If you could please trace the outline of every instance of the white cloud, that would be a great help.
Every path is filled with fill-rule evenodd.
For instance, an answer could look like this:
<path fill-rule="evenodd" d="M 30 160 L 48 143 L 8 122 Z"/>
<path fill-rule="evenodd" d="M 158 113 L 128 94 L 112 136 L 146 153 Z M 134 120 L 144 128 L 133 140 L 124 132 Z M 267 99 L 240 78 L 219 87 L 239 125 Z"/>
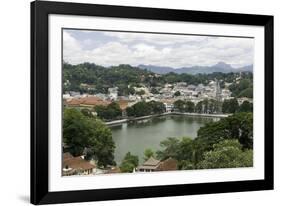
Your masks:
<path fill-rule="evenodd" d="M 72 37 L 69 33 L 65 32 L 63 34 L 63 56 L 65 61 L 68 61 L 74 63 L 78 63 L 73 60 L 79 58 L 77 54 L 82 54 L 82 50 L 80 45 L 78 41 Z"/>
<path fill-rule="evenodd" d="M 91 62 L 105 66 L 108 66 L 122 64 L 130 64 L 135 66 L 141 64 L 152 64 L 161 66 L 182 67 L 199 65 L 202 66 L 208 66 L 213 65 L 220 61 L 230 64 L 235 67 L 245 66 L 253 63 L 253 55 L 254 39 L 238 38 L 215 37 L 195 36 L 169 35 L 151 34 L 142 34 L 114 32 L 103 32 L 104 35 L 111 36 L 108 41 L 90 50 L 83 49 L 83 43 L 91 44 L 91 39 L 82 40 L 74 37 L 66 31 L 64 31 L 64 43 L 63 47 L 64 53 L 64 60 L 70 63 L 75 64 L 86 62 Z M 96 43 L 99 40 L 95 39 Z"/>
<path fill-rule="evenodd" d="M 199 42 L 203 41 L 208 37 L 202 36 L 176 35 L 162 34 L 136 33 L 115 32 L 104 32 L 105 36 L 115 37 L 119 39 L 119 41 L 127 43 L 138 42 L 150 43 L 158 45 L 164 45 L 162 46 L 169 45 L 173 45 L 179 43 L 184 44 L 182 43 L 195 42 Z"/>

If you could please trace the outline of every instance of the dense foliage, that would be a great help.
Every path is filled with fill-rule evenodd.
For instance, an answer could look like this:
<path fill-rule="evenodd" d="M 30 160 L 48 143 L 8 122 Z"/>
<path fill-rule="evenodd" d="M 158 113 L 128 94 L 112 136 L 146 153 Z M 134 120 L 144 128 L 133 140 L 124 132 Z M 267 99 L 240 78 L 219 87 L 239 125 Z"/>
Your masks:
<path fill-rule="evenodd" d="M 154 101 L 147 102 L 141 101 L 126 109 L 128 117 L 137 117 L 149 115 L 156 114 L 160 114 L 165 112 L 165 106 L 164 104 L 160 102 Z"/>
<path fill-rule="evenodd" d="M 135 92 L 133 88 L 128 86 L 129 84 L 133 86 L 142 83 L 148 83 L 153 80 L 152 73 L 129 65 L 124 65 L 114 66 L 107 68 L 93 64 L 87 63 L 76 65 L 72 65 L 64 63 L 63 67 L 64 71 L 64 91 L 75 91 L 91 93 L 107 93 L 108 88 L 116 86 L 119 88 L 119 95 L 127 95 Z M 85 88 L 82 84 L 91 85 L 91 89 Z"/>
<path fill-rule="evenodd" d="M 204 156 L 202 161 L 196 166 L 201 169 L 223 168 L 249 167 L 253 166 L 253 150 L 245 149 L 247 150 L 242 150 L 242 146 L 237 140 L 233 140 L 231 139 L 229 140 L 225 140 L 221 141 L 218 143 L 213 145 L 213 150 L 204 153 L 203 156 Z"/>
<path fill-rule="evenodd" d="M 245 78 L 235 82 L 229 86 L 230 91 L 232 92 L 232 96 L 235 97 L 244 97 L 253 98 L 253 77 L 249 75 L 250 76 L 246 76 Z"/>
<path fill-rule="evenodd" d="M 195 112 L 195 104 L 193 102 L 189 101 L 178 100 L 174 102 L 174 109 L 181 112 L 191 112 L 189 113 Z"/>
<path fill-rule="evenodd" d="M 225 113 L 235 113 L 237 110 L 238 112 L 239 106 L 237 99 L 234 98 L 234 99 L 225 100 L 222 105 L 222 112 Z"/>
<path fill-rule="evenodd" d="M 101 121 L 95 118 L 83 115 L 83 113 L 76 109 L 68 109 L 68 108 L 64 110 L 63 123 L 63 139 L 64 143 L 68 146 L 69 152 L 74 156 L 78 156 L 84 154 L 85 148 L 87 152 L 86 154 L 88 159 L 94 158 L 97 162 L 99 166 L 105 167 L 108 165 L 115 165 L 114 156 L 115 144 L 112 138 L 112 134 L 110 129 Z"/>
<path fill-rule="evenodd" d="M 153 150 L 148 148 L 148 150 L 147 148 L 144 152 L 144 161 L 148 160 L 150 157 L 154 157 L 155 155 L 153 151 Z"/>
<path fill-rule="evenodd" d="M 120 168 L 121 172 L 133 172 L 133 171 L 138 165 L 139 161 L 138 156 L 132 155 L 129 151 L 125 156 L 121 163 Z"/>
<path fill-rule="evenodd" d="M 210 114 L 217 113 L 221 113 L 220 108 L 221 103 L 216 100 L 212 99 L 204 99 L 204 100 L 197 103 L 195 108 L 195 112 L 198 113 L 205 113 Z"/>
<path fill-rule="evenodd" d="M 251 103 L 248 101 L 244 101 L 240 106 L 239 108 L 239 112 L 253 112 L 253 103 Z"/>
<path fill-rule="evenodd" d="M 113 102 L 108 105 L 109 106 L 105 106 L 99 105 L 100 106 L 95 106 L 95 108 L 94 108 L 96 112 L 98 117 L 104 120 L 112 120 L 120 118 L 122 115 L 122 111 L 118 103 L 114 102 Z"/>
<path fill-rule="evenodd" d="M 209 146 L 219 142 L 220 140 L 225 139 L 236 139 L 240 142 L 243 147 L 243 148 L 252 149 L 253 147 L 253 114 L 251 113 L 236 113 L 226 118 L 222 118 L 220 121 L 207 123 L 205 126 L 201 127 L 198 131 L 198 137 L 196 138 L 203 140 Z"/>

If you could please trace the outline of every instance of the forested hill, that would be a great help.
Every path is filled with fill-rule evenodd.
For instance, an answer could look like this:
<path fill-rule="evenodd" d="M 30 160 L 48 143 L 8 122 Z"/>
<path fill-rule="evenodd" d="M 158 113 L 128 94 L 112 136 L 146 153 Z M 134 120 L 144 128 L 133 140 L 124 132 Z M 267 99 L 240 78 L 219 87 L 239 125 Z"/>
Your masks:
<path fill-rule="evenodd" d="M 197 74 L 193 75 L 184 73 L 180 74 L 171 72 L 169 73 L 160 75 L 144 69 L 123 64 L 118 66 L 106 67 L 101 66 L 91 63 L 85 63 L 77 65 L 72 65 L 64 62 L 63 67 L 63 71 L 64 91 L 77 91 L 91 93 L 107 93 L 109 87 L 113 87 L 117 86 L 119 91 L 120 95 L 134 94 L 133 87 L 143 84 L 149 87 L 162 87 L 166 83 L 185 82 L 189 84 L 197 85 L 201 83 L 207 85 L 210 80 L 219 79 L 222 85 L 226 82 L 234 83 L 236 78 L 241 75 L 238 73 L 219 73 L 217 72 L 209 74 Z M 247 80 L 249 84 L 247 86 L 252 82 L 252 72 L 242 72 L 242 78 Z"/>
<path fill-rule="evenodd" d="M 83 90 L 83 84 L 91 85 L 95 92 L 107 93 L 107 89 L 110 87 L 117 86 L 121 90 L 127 90 L 124 92 L 129 93 L 128 84 L 133 86 L 140 83 L 149 84 L 154 80 L 154 73 L 134 67 L 129 65 L 125 65 L 113 66 L 108 68 L 100 66 L 95 64 L 85 63 L 77 65 L 72 65 L 65 63 L 63 65 L 64 90 L 73 91 L 78 91 Z"/>

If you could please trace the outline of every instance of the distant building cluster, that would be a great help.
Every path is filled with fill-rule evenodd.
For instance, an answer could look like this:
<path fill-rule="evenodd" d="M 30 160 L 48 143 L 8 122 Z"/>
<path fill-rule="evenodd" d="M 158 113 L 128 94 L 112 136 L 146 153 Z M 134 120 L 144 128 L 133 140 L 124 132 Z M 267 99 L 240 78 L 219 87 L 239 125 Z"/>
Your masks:
<path fill-rule="evenodd" d="M 64 103 L 66 106 L 81 107 L 93 107 L 102 105 L 105 106 L 109 105 L 112 102 L 117 102 L 122 110 L 125 111 L 127 107 L 133 106 L 135 104 L 141 101 L 149 102 L 150 101 L 158 101 L 164 103 L 166 108 L 166 112 L 171 112 L 174 108 L 174 102 L 178 100 L 190 101 L 194 103 L 195 105 L 199 102 L 205 99 L 213 99 L 221 102 L 225 100 L 231 99 L 231 91 L 227 88 L 231 83 L 225 83 L 225 87 L 222 89 L 218 80 L 211 80 L 207 85 L 199 84 L 198 85 L 188 84 L 185 82 L 179 82 L 172 84 L 166 84 L 162 87 L 148 87 L 144 85 L 140 85 L 139 87 L 134 87 L 135 94 L 130 94 L 126 96 L 118 96 L 118 87 L 108 88 L 108 93 L 98 93 L 93 95 L 87 94 L 81 94 L 78 92 L 70 91 L 64 94 L 63 95 Z M 252 100 L 248 98 L 238 98 L 239 105 L 243 103 L 243 101 L 247 101 L 252 102 Z"/>

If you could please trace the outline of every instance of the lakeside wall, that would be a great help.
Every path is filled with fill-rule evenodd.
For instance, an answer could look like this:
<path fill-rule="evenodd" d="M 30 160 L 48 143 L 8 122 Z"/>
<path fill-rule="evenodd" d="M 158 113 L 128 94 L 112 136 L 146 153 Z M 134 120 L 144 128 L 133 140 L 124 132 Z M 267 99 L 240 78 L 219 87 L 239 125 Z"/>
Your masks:
<path fill-rule="evenodd" d="M 198 117 L 207 117 L 220 118 L 224 118 L 229 116 L 232 114 L 214 114 L 196 113 L 190 113 L 172 112 L 166 112 L 166 113 L 151 115 L 144 116 L 131 118 L 124 119 L 107 122 L 104 123 L 109 126 L 122 124 L 123 123 L 130 122 L 147 119 L 155 117 L 165 116 L 172 115 L 182 115 Z"/>

